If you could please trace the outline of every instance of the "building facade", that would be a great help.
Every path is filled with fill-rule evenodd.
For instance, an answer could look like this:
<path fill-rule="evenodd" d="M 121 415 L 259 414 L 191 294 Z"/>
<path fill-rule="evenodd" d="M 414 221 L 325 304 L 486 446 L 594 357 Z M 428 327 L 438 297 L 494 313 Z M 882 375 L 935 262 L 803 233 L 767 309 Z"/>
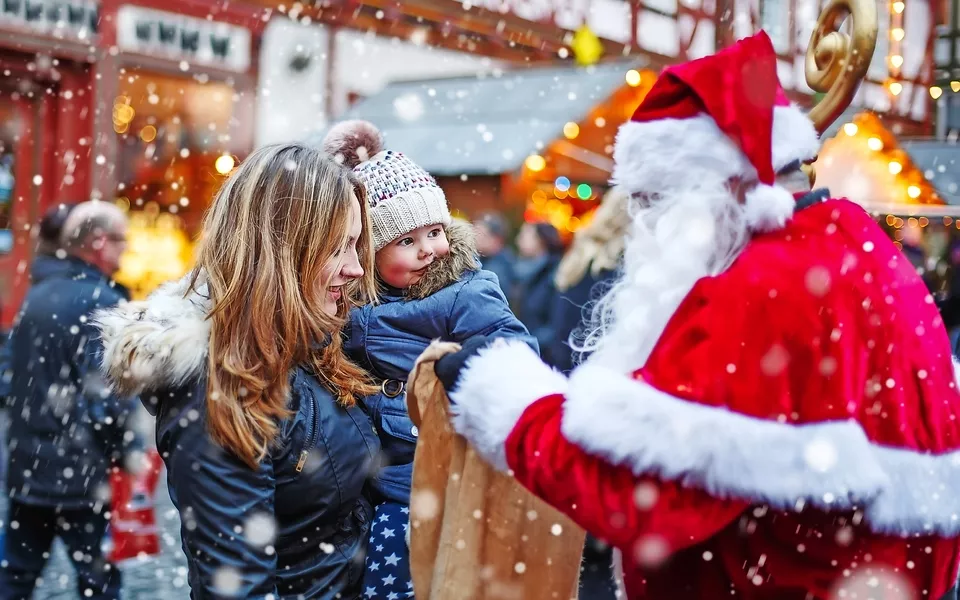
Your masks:
<path fill-rule="evenodd" d="M 95 198 L 118 202 L 130 211 L 134 229 L 120 279 L 139 295 L 188 268 L 201 216 L 222 178 L 257 145 L 310 138 L 364 97 L 373 96 L 392 82 L 462 76 L 495 77 L 514 69 L 592 62 L 579 47 L 585 37 L 601 61 L 623 61 L 640 79 L 628 86 L 648 87 L 650 74 L 671 63 L 707 55 L 764 26 L 780 52 L 780 77 L 795 101 L 808 106 L 816 100 L 803 77 L 803 55 L 819 10 L 817 0 L 431 0 L 313 0 L 298 2 L 271 0 L 4 0 L 0 5 L 0 259 L 0 328 L 8 327 L 28 285 L 36 221 L 53 204 Z M 956 9 L 909 0 L 878 3 L 881 35 L 868 78 L 854 102 L 882 114 L 894 134 L 930 131 L 933 101 L 952 107 L 952 79 L 933 80 L 934 24 L 941 24 L 940 39 L 956 30 Z M 562 137 L 566 154 L 590 153 L 595 160 L 584 178 L 601 182 L 609 141 L 626 110 L 613 119 L 591 117 L 589 123 L 605 123 L 591 134 L 583 122 L 580 141 Z M 449 179 L 464 197 L 488 197 L 493 187 L 477 188 L 455 176 Z M 500 177 L 496 192 L 511 187 Z"/>

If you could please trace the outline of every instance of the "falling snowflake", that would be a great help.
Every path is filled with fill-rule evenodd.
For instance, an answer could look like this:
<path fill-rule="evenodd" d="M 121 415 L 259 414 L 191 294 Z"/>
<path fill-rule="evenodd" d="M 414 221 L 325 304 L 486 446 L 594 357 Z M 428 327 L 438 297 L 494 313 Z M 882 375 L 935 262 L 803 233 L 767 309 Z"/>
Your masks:
<path fill-rule="evenodd" d="M 425 108 L 422 100 L 418 94 L 409 93 L 396 98 L 393 103 L 394 109 L 398 117 L 405 121 L 415 121 L 421 118 L 425 112 Z"/>
<path fill-rule="evenodd" d="M 804 460 L 809 467 L 815 471 L 821 473 L 826 473 L 836 466 L 838 459 L 838 451 L 833 443 L 824 439 L 815 439 L 806 445 L 804 449 Z"/>
<path fill-rule="evenodd" d="M 242 575 L 238 570 L 228 567 L 220 567 L 214 572 L 213 581 L 213 587 L 219 595 L 230 597 L 238 596 L 241 590 L 242 584 Z"/>
<path fill-rule="evenodd" d="M 831 280 L 830 274 L 827 268 L 820 266 L 815 266 L 808 270 L 805 277 L 805 286 L 808 292 L 817 297 L 822 297 L 826 295 L 830 288 Z"/>
<path fill-rule="evenodd" d="M 439 515 L 440 503 L 436 494 L 429 490 L 417 490 L 412 494 L 410 504 L 411 513 L 416 515 L 417 520 L 430 520 L 434 519 Z"/>
<path fill-rule="evenodd" d="M 277 526 L 274 517 L 265 513 L 254 513 L 248 517 L 244 525 L 245 538 L 248 544 L 252 546 L 261 548 L 270 544 L 275 540 Z"/>
<path fill-rule="evenodd" d="M 634 494 L 634 502 L 637 508 L 641 510 L 651 510 L 657 501 L 659 496 L 659 489 L 653 482 L 642 482 L 635 487 Z"/>
<path fill-rule="evenodd" d="M 660 566 L 668 558 L 670 550 L 669 545 L 663 537 L 653 534 L 649 534 L 641 537 L 634 545 L 634 557 L 637 563 L 642 566 L 648 568 L 654 568 Z"/>
<path fill-rule="evenodd" d="M 789 353 L 781 344 L 774 344 L 761 359 L 761 371 L 766 375 L 771 377 L 779 375 L 784 371 L 789 361 Z"/>

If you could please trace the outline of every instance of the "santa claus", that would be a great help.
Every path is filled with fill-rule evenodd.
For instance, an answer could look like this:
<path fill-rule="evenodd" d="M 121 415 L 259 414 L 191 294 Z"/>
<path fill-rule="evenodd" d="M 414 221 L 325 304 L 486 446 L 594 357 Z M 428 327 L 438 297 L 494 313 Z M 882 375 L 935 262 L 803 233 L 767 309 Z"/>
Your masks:
<path fill-rule="evenodd" d="M 621 278 L 598 304 L 586 345 L 592 357 L 567 378 L 547 367 L 526 344 L 500 341 L 473 342 L 435 365 L 454 404 L 454 425 L 489 462 L 511 472 L 523 485 L 622 551 L 628 597 L 660 600 L 709 599 L 943 598 L 956 582 L 960 550 L 960 402 L 947 336 L 931 296 L 915 271 L 862 207 L 811 188 L 800 166 L 816 157 L 818 137 L 807 116 L 788 102 L 777 80 L 775 52 L 762 32 L 715 55 L 667 69 L 616 138 L 614 183 L 632 195 L 631 225 Z"/>

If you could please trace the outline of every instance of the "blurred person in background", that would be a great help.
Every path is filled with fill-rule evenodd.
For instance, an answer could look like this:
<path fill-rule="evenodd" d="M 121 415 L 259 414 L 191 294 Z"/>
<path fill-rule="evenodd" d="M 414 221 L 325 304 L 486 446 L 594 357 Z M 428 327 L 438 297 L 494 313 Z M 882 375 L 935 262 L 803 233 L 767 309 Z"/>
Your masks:
<path fill-rule="evenodd" d="M 126 245 L 127 219 L 122 211 L 110 203 L 93 201 L 76 205 L 62 222 L 58 250 L 51 242 L 44 250 L 61 251 L 62 259 L 38 257 L 40 268 L 33 271 L 34 280 L 8 342 L 11 359 L 9 466 L 7 486 L 10 503 L 3 553 L 5 561 L 0 570 L 0 600 L 22 600 L 30 597 L 57 536 L 64 542 L 77 574 L 77 586 L 80 597 L 110 599 L 120 597 L 120 572 L 102 556 L 101 543 L 109 520 L 108 470 L 135 448 L 137 436 L 126 427 L 132 401 L 112 395 L 98 373 L 100 349 L 90 317 L 94 310 L 117 305 L 126 299 L 111 281 Z M 48 219 L 45 235 L 50 236 L 57 226 Z"/>
<path fill-rule="evenodd" d="M 512 250 L 507 246 L 509 228 L 506 219 L 498 213 L 487 213 L 474 223 L 477 250 L 481 257 L 481 269 L 493 272 L 497 276 L 501 290 L 509 296 L 514 280 L 514 268 L 516 257 Z"/>
<path fill-rule="evenodd" d="M 543 360 L 549 364 L 554 364 L 554 359 L 551 355 L 556 337 L 551 317 L 557 293 L 554 283 L 554 279 L 564 248 L 557 229 L 551 224 L 544 222 L 528 223 L 522 226 L 517 237 L 517 246 L 520 256 L 514 268 L 515 282 L 512 290 L 511 303 L 518 318 L 537 339 Z"/>
<path fill-rule="evenodd" d="M 572 245 L 558 265 L 555 283 L 558 292 L 551 318 L 555 334 L 552 354 L 556 368 L 566 373 L 570 371 L 585 358 L 577 349 L 583 341 L 584 333 L 581 328 L 589 317 L 589 310 L 615 280 L 622 258 L 629 221 L 627 209 L 628 197 L 614 187 L 606 194 L 590 222 L 576 232 Z"/>
<path fill-rule="evenodd" d="M 938 296 L 937 305 L 940 310 L 944 325 L 949 333 L 954 354 L 958 356 L 958 341 L 960 341 L 960 239 L 956 239 L 950 242 L 946 255 L 947 268 L 945 285 L 946 289 Z"/>
<path fill-rule="evenodd" d="M 60 247 L 60 236 L 65 219 L 74 206 L 73 204 L 59 204 L 45 213 L 38 226 L 38 242 L 36 252 L 31 265 L 31 283 L 37 283 L 65 268 L 65 261 L 55 256 Z M 10 391 L 10 384 L 12 376 L 10 346 L 7 342 L 9 332 L 0 331 L 0 409 L 5 408 Z M 6 436 L 6 427 L 1 427 L 0 432 L 0 481 L 2 481 L 6 466 L 2 448 L 5 444 Z M 0 532 L 0 550 L 2 550 L 2 532 Z"/>

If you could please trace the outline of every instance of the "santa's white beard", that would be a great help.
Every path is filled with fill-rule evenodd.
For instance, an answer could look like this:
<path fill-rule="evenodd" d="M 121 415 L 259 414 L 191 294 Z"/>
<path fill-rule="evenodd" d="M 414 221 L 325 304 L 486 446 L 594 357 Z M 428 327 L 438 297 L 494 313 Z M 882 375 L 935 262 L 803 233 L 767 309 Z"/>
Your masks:
<path fill-rule="evenodd" d="M 705 276 L 718 274 L 730 266 L 744 246 L 749 236 L 744 209 L 723 181 L 701 181 L 659 195 L 649 207 L 633 209 L 631 226 L 624 252 L 623 270 L 618 280 L 593 308 L 582 344 L 573 341 L 575 349 L 593 354 L 590 359 L 628 373 L 643 366 L 671 317 L 696 282 Z"/>

